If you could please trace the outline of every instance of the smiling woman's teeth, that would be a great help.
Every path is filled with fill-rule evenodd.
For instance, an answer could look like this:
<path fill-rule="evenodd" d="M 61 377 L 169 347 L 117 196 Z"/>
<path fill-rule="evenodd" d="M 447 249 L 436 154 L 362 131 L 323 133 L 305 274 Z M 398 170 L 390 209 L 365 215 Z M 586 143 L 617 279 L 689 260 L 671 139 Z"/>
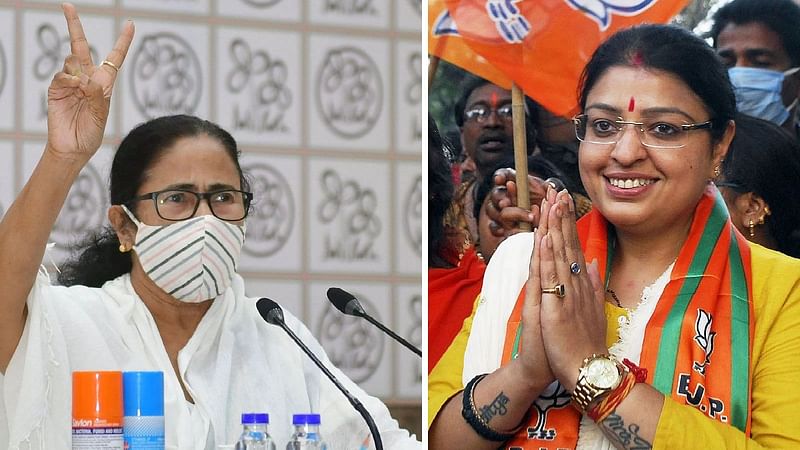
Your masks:
<path fill-rule="evenodd" d="M 643 186 L 651 184 L 653 180 L 643 179 L 621 179 L 609 178 L 610 184 L 616 187 L 625 189 L 629 189 Z"/>

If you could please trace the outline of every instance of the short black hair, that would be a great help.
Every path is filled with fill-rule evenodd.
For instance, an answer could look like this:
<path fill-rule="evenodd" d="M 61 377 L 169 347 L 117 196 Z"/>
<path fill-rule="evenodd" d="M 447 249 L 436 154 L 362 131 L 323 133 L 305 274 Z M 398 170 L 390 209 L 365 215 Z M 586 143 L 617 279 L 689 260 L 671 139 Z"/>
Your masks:
<path fill-rule="evenodd" d="M 793 136 L 779 126 L 767 121 L 743 114 L 736 114 L 736 132 L 726 157 L 722 165 L 722 173 L 725 181 L 741 187 L 735 189 L 741 193 L 752 192 L 760 196 L 770 207 L 771 215 L 765 219 L 770 234 L 777 242 L 779 251 L 794 257 L 800 257 L 800 204 L 797 200 L 800 196 L 800 185 L 797 181 L 800 177 L 800 145 Z"/>
<path fill-rule="evenodd" d="M 456 124 L 460 129 L 464 124 L 464 116 L 467 106 L 467 102 L 471 94 L 477 89 L 487 84 L 494 85 L 494 83 L 483 78 L 472 75 L 468 75 L 463 81 L 459 90 L 459 96 L 453 107 L 454 119 Z M 537 125 L 534 120 L 537 109 L 541 107 L 527 96 L 524 96 L 527 113 L 526 116 L 526 139 L 529 146 L 537 142 L 538 134 Z"/>
<path fill-rule="evenodd" d="M 489 81 L 479 77 L 469 76 L 464 81 L 461 86 L 459 96 L 454 105 L 454 119 L 457 126 L 462 127 L 464 123 L 464 115 L 468 99 L 474 90 L 488 84 L 494 84 Z"/>
<path fill-rule="evenodd" d="M 614 34 L 597 49 L 585 68 L 581 79 L 579 96 L 581 109 L 585 109 L 589 93 L 600 78 L 612 67 L 641 67 L 645 69 L 655 69 L 674 75 L 685 83 L 701 100 L 710 112 L 712 124 L 711 135 L 716 142 L 724 135 L 728 122 L 733 120 L 736 110 L 736 101 L 726 69 L 712 48 L 703 40 L 689 31 L 674 25 L 644 24 L 625 29 Z"/>
<path fill-rule="evenodd" d="M 790 58 L 794 67 L 800 65 L 800 7 L 792 0 L 735 0 L 719 9 L 713 16 L 713 24 L 709 34 L 713 41 L 713 46 L 717 47 L 718 36 L 725 27 L 730 24 L 743 25 L 753 23 L 761 23 L 778 35 L 786 52 Z"/>

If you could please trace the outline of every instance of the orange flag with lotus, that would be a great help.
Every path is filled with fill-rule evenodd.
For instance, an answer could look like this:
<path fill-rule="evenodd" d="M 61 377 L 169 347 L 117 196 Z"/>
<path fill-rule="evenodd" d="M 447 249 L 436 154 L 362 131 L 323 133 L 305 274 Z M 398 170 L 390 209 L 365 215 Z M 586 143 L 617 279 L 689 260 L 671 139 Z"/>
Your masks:
<path fill-rule="evenodd" d="M 555 114 L 569 117 L 577 112 L 577 88 L 582 69 L 594 51 L 604 39 L 620 29 L 642 23 L 663 23 L 668 21 L 687 4 L 689 0 L 430 0 L 429 5 L 429 48 L 433 54 L 494 82 L 493 73 L 499 70 L 501 85 L 507 86 L 508 77 L 520 86 L 524 92 Z M 491 68 L 474 68 L 480 56 Z M 462 49 L 454 49 L 449 56 L 447 47 L 455 40 Z M 479 70 L 490 75 L 484 77 Z"/>

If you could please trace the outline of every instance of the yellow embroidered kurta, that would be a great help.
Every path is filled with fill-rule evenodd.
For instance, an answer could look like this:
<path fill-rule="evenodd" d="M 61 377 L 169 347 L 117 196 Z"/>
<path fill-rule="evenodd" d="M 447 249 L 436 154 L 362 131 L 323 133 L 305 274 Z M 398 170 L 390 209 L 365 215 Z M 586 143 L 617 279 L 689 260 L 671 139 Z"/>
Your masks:
<path fill-rule="evenodd" d="M 743 432 L 731 426 L 712 420 L 696 408 L 678 403 L 669 397 L 665 399 L 654 441 L 654 448 L 676 449 L 701 448 L 705 449 L 762 448 L 800 448 L 800 261 L 751 243 L 755 331 L 751 361 L 752 385 L 752 436 L 748 440 Z M 466 320 L 461 330 L 429 376 L 428 409 L 428 427 L 432 423 L 444 403 L 463 388 L 462 377 L 465 350 L 475 309 Z M 608 346 L 612 345 L 617 339 L 618 318 L 626 312 L 608 303 L 605 310 L 608 321 Z"/>

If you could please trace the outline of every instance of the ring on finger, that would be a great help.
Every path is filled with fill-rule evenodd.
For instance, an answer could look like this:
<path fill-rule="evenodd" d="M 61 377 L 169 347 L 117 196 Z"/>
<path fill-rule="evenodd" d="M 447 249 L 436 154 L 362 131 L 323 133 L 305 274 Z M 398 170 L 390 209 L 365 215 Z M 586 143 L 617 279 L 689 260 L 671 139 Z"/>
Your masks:
<path fill-rule="evenodd" d="M 571 273 L 576 275 L 580 273 L 581 272 L 581 268 L 579 263 L 577 262 L 572 262 L 570 265 L 570 269 Z"/>
<path fill-rule="evenodd" d="M 111 68 L 116 72 L 118 72 L 120 68 L 113 63 L 108 60 L 103 60 L 101 64 L 101 65 L 105 65 L 110 67 Z"/>
<path fill-rule="evenodd" d="M 553 294 L 560 298 L 564 298 L 565 296 L 565 288 L 564 284 L 558 284 L 551 288 L 543 288 L 541 292 L 543 293 L 541 294 Z"/>

